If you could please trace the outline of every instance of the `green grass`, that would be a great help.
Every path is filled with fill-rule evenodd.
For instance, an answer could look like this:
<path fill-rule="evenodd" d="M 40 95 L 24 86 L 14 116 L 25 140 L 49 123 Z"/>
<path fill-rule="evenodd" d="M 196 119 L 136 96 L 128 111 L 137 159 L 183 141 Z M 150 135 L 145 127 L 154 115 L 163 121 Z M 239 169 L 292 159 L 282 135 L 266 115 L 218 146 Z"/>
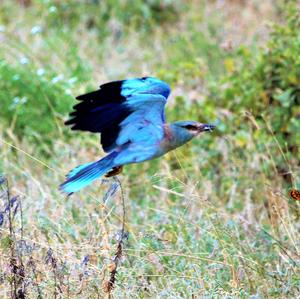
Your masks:
<path fill-rule="evenodd" d="M 292 4 L 288 7 L 276 2 L 279 10 L 272 12 L 272 19 L 283 23 L 269 27 L 268 40 L 247 36 L 245 45 L 224 49 L 224 32 L 233 26 L 229 17 L 234 9 L 240 14 L 241 8 L 235 1 L 221 10 L 214 3 L 199 5 L 196 0 L 184 5 L 180 2 L 137 1 L 131 6 L 128 1 L 84 2 L 63 4 L 53 1 L 34 1 L 27 7 L 21 7 L 18 2 L 7 1 L 0 5 L 0 34 L 0 94 L 0 169 L 8 180 L 11 199 L 18 197 L 7 210 L 6 186 L 2 182 L 0 196 L 0 298 L 14 297 L 10 290 L 21 290 L 29 298 L 82 298 L 107 298 L 104 285 L 109 278 L 112 260 L 117 250 L 117 235 L 121 228 L 122 210 L 120 190 L 112 179 L 99 182 L 67 199 L 57 190 L 66 173 L 74 167 L 102 156 L 98 136 L 68 130 L 63 124 L 78 94 L 91 90 L 106 81 L 135 76 L 156 75 L 170 83 L 173 91 L 167 110 L 168 120 L 193 119 L 205 122 L 219 120 L 218 129 L 159 159 L 139 165 L 129 165 L 120 176 L 126 200 L 126 230 L 129 234 L 117 272 L 113 298 L 297 298 L 300 289 L 299 256 L 299 203 L 288 196 L 291 187 L 299 189 L 298 86 L 299 81 L 297 13 Z M 267 14 L 258 3 L 255 13 L 247 6 L 244 11 L 267 18 Z M 258 30 L 264 25 L 259 23 L 255 25 Z"/>
<path fill-rule="evenodd" d="M 172 153 L 160 162 L 160 169 L 154 172 L 156 161 L 139 166 L 127 167 L 124 175 L 120 177 L 126 193 L 127 216 L 126 229 L 130 236 L 124 247 L 124 257 L 118 272 L 114 296 L 122 298 L 125 291 L 128 298 L 153 296 L 189 298 L 191 294 L 207 296 L 233 296 L 247 299 L 251 294 L 263 297 L 295 297 L 299 287 L 297 231 L 298 205 L 289 198 L 280 180 L 272 182 L 267 178 L 259 158 L 255 164 L 250 150 L 245 153 L 246 160 L 242 159 L 233 145 L 215 136 L 210 136 L 223 145 L 222 151 L 228 151 L 229 158 L 224 157 L 218 170 L 213 167 L 203 170 L 209 154 L 203 143 L 200 152 L 187 159 L 181 150 L 176 153 L 177 159 Z M 48 168 L 19 151 L 12 151 L 9 145 L 4 145 L 2 151 L 3 165 L 11 185 L 11 193 L 20 195 L 23 208 L 23 237 L 27 245 L 34 248 L 22 255 L 28 281 L 34 278 L 28 263 L 30 257 L 34 258 L 38 275 L 37 283 L 45 297 L 54 296 L 54 275 L 61 279 L 57 282 L 65 296 L 69 292 L 72 297 L 79 297 L 78 292 L 82 287 L 82 296 L 96 296 L 96 291 L 103 295 L 102 283 L 108 277 L 107 266 L 115 251 L 115 235 L 121 226 L 120 218 L 122 214 L 120 196 L 118 192 L 104 204 L 102 200 L 112 181 L 102 185 L 98 184 L 68 199 L 59 194 L 57 187 L 63 179 L 63 175 L 73 166 L 86 160 L 87 156 L 94 155 L 97 150 L 95 143 L 74 141 L 67 146 L 61 142 L 57 143 L 53 152 L 54 158 Z M 5 241 L 9 234 L 8 230 L 1 230 L 1 250 L 4 264 L 9 261 L 10 255 Z M 58 267 L 55 273 L 45 261 L 48 249 L 52 248 Z M 35 155 L 34 147 L 22 142 L 18 147 L 27 149 L 27 154 Z M 20 243 L 19 213 L 15 221 L 16 239 Z M 33 296 L 37 293 L 34 285 L 30 284 L 26 291 Z M 81 265 L 85 255 L 90 257 L 86 266 Z M 242 168 L 253 163 L 246 171 Z M 186 166 L 180 169 L 179 162 Z M 8 292 L 8 285 L 2 289 Z M 268 159 L 263 163 L 272 163 Z"/>

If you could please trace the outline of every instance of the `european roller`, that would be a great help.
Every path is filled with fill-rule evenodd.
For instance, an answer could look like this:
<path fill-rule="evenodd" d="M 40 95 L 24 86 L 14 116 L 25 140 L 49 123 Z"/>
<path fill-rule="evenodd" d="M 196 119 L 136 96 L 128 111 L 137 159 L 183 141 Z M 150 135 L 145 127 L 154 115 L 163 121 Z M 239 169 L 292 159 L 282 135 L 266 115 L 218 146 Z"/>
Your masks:
<path fill-rule="evenodd" d="M 70 114 L 71 118 L 65 125 L 72 125 L 71 129 L 92 132 L 101 134 L 101 144 L 104 151 L 108 155 L 97 161 L 81 165 L 70 171 L 65 182 L 60 186 L 61 190 L 69 194 L 76 192 L 85 187 L 104 175 L 111 176 L 120 173 L 124 165 L 135 163 L 139 163 L 159 157 L 176 148 L 181 146 L 197 136 L 202 132 L 213 130 L 215 126 L 211 124 L 205 124 L 194 121 L 179 121 L 167 124 L 164 111 L 171 88 L 163 81 L 153 77 L 143 77 L 141 78 L 131 79 L 111 82 L 104 84 L 97 90 L 77 97 L 80 102 L 73 107 L 74 111 Z"/>

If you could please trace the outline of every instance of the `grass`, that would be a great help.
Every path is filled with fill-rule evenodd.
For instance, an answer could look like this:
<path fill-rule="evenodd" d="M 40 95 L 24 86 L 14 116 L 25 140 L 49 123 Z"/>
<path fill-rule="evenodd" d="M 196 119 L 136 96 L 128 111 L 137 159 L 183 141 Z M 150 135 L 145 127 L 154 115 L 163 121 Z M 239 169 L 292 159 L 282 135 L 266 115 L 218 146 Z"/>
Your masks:
<path fill-rule="evenodd" d="M 129 239 L 125 242 L 122 262 L 118 270 L 116 286 L 113 292 L 115 297 L 123 297 L 124 291 L 130 299 L 148 296 L 189 298 L 192 294 L 196 296 L 233 296 L 246 299 L 251 295 L 261 297 L 294 297 L 299 291 L 297 222 L 298 204 L 291 199 L 281 181 L 270 181 L 263 172 L 258 152 L 254 162 L 251 152 L 245 152 L 246 161 L 242 159 L 234 146 L 218 137 L 211 137 L 219 139 L 217 143 L 222 144 L 222 152 L 227 153 L 218 170 L 221 175 L 215 176 L 216 169 L 201 171 L 206 159 L 197 160 L 199 156 L 205 157 L 207 149 L 203 148 L 198 155 L 193 155 L 190 166 L 181 168 L 180 164 L 190 164 L 181 151 L 168 155 L 165 160 L 160 161 L 160 170 L 153 172 L 156 161 L 142 166 L 143 170 L 137 166 L 128 167 L 125 174 L 120 177 L 126 193 L 127 216 L 126 229 L 129 233 Z M 10 194 L 19 195 L 23 210 L 22 239 L 19 222 L 20 212 L 16 215 L 14 245 L 18 246 L 23 239 L 21 252 L 28 284 L 26 291 L 29 297 L 37 295 L 33 274 L 28 263 L 30 259 L 34 260 L 38 279 L 36 283 L 45 297 L 56 295 L 75 297 L 104 296 L 102 285 L 108 278 L 108 268 L 115 251 L 116 241 L 115 236 L 121 227 L 121 206 L 119 190 L 104 203 L 103 198 L 113 182 L 100 183 L 79 194 L 67 199 L 62 196 L 55 187 L 63 180 L 63 176 L 72 166 L 63 162 L 67 159 L 75 165 L 97 151 L 96 145 L 73 140 L 68 146 L 58 141 L 53 152 L 55 159 L 47 166 L 29 156 L 35 156 L 35 149 L 28 144 L 20 143 L 17 148 L 26 148 L 27 155 L 4 144 L 2 150 L 3 169 L 9 169 Z M 5 227 L 1 232 L 1 249 L 2 263 L 7 264 L 10 256 L 6 241 L 10 234 Z M 50 247 L 56 264 L 55 268 L 45 261 Z M 2 297 L 9 292 L 9 285 L 2 289 Z M 175 159 L 178 169 L 171 170 L 170 166 Z M 264 163 L 273 163 L 266 156 Z M 241 170 L 248 165 L 247 172 Z"/>
<path fill-rule="evenodd" d="M 0 134 L 0 167 L 6 180 L 1 179 L 0 207 L 0 298 L 7 298 L 101 298 L 108 297 L 106 284 L 112 272 L 122 224 L 122 193 L 115 181 L 108 179 L 101 181 L 67 199 L 57 189 L 68 171 L 79 164 L 94 160 L 103 154 L 99 148 L 99 137 L 81 133 L 70 133 L 62 124 L 77 94 L 95 88 L 99 83 L 118 78 L 154 74 L 168 81 L 174 90 L 167 112 L 168 120 L 189 119 L 208 121 L 219 118 L 223 121 L 215 132 L 204 135 L 163 158 L 138 165 L 129 165 L 120 176 L 126 200 L 126 229 L 129 238 L 124 240 L 114 288 L 110 297 L 118 298 L 297 298 L 300 289 L 299 256 L 299 203 L 288 196 L 290 188 L 299 188 L 299 162 L 287 146 L 283 145 L 267 117 L 263 119 L 248 111 L 236 111 L 228 102 L 228 95 L 224 96 L 223 73 L 231 70 L 242 58 L 228 49 L 230 40 L 235 48 L 242 38 L 248 52 L 259 51 L 259 45 L 265 45 L 267 30 L 260 20 L 281 18 L 272 5 L 246 4 L 243 11 L 248 24 L 254 24 L 253 31 L 266 32 L 255 40 L 255 34 L 248 29 L 233 31 L 234 17 L 242 10 L 238 1 L 232 1 L 226 9 L 214 3 L 199 6 L 196 0 L 185 6 L 176 1 L 171 10 L 162 7 L 137 5 L 131 9 L 149 15 L 149 20 L 141 25 L 143 18 L 131 20 L 126 14 L 119 16 L 119 1 L 111 1 L 101 12 L 109 11 L 110 18 L 98 17 L 91 5 L 80 2 L 78 7 L 61 5 L 53 1 L 44 2 L 33 1 L 29 6 L 20 8 L 18 2 L 4 2 L 1 13 L 2 35 L 0 73 L 4 79 L 0 83 L 0 97 L 4 105 L 0 112 L 2 118 Z M 166 23 L 160 21 L 167 11 Z M 223 102 L 221 106 L 216 100 L 219 96 Z M 211 97 L 217 91 L 218 97 Z"/>

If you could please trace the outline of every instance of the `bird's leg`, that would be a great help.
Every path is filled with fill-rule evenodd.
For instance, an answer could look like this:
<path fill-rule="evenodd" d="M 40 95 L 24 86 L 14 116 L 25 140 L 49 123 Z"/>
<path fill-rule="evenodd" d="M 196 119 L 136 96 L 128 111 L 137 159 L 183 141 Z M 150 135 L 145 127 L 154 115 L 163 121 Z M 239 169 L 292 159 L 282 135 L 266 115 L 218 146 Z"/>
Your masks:
<path fill-rule="evenodd" d="M 116 167 L 115 167 L 104 176 L 106 177 L 110 177 L 115 176 L 121 173 L 123 169 L 123 166 L 118 166 Z"/>

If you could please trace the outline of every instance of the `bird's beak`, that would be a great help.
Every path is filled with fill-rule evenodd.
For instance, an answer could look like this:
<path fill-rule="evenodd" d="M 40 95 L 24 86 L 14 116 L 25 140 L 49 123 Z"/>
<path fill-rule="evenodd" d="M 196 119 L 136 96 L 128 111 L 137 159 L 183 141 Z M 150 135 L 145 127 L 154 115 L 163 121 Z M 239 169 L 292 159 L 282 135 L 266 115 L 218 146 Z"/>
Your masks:
<path fill-rule="evenodd" d="M 206 131 L 210 131 L 210 132 L 214 130 L 216 126 L 212 124 L 199 124 L 198 128 L 198 132 L 200 133 Z"/>

